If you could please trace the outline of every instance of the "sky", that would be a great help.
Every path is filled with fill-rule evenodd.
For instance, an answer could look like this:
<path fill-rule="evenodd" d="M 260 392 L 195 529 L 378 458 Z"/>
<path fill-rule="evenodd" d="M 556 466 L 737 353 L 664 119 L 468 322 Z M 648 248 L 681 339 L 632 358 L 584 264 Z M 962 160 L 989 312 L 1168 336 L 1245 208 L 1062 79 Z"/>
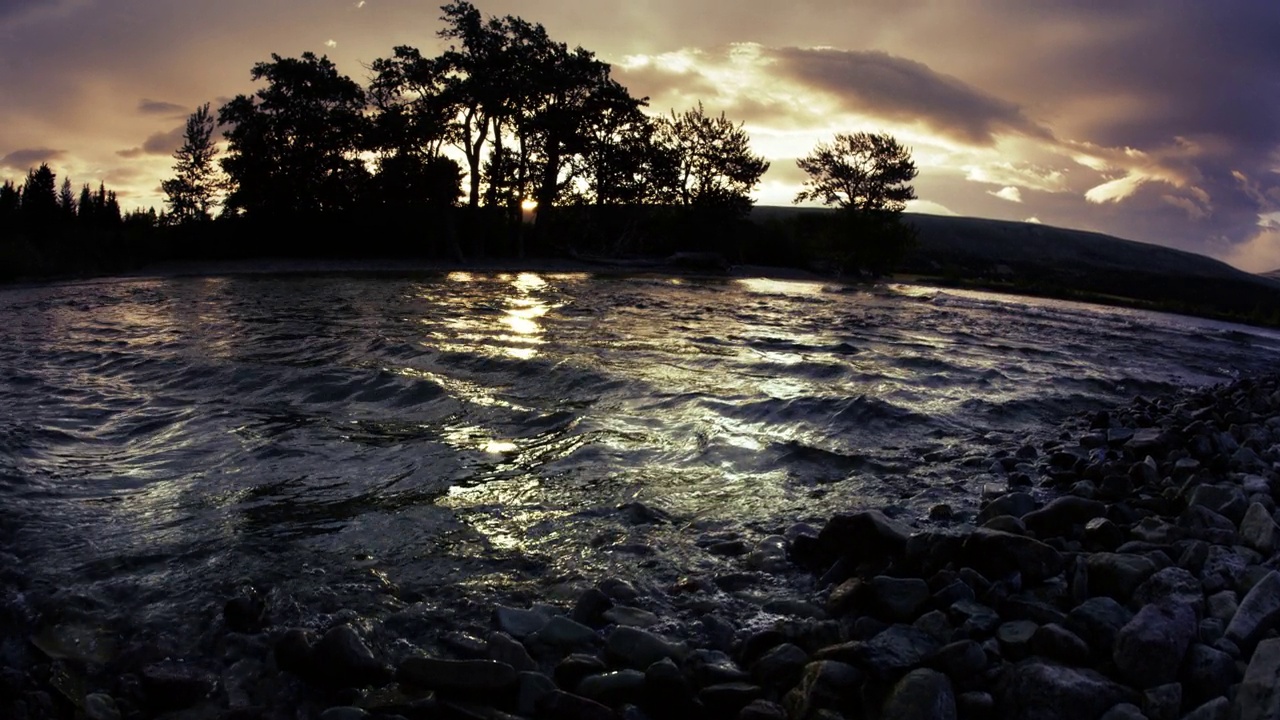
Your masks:
<path fill-rule="evenodd" d="M 726 0 L 480 0 L 474 4 L 486 15 L 518 15 L 543 24 L 554 39 L 594 51 L 635 95 L 648 96 L 652 113 L 683 110 L 698 102 L 745 125 L 756 150 L 772 162 L 755 199 L 762 204 L 790 204 L 804 178 L 794 161 L 839 132 L 889 132 L 912 149 L 919 172 L 913 211 L 1026 221 L 1096 231 L 1206 254 L 1252 272 L 1280 268 L 1280 2 L 1271 0 Z M 169 175 L 187 114 L 205 101 L 217 105 L 256 88 L 249 75 L 254 62 L 311 51 L 330 56 L 340 70 L 363 83 L 369 63 L 403 44 L 438 53 L 439 3 L 398 0 L 0 0 L 0 177 L 21 181 L 29 167 L 47 161 L 60 177 L 116 189 L 125 208 L 163 205 L 158 183 Z"/>

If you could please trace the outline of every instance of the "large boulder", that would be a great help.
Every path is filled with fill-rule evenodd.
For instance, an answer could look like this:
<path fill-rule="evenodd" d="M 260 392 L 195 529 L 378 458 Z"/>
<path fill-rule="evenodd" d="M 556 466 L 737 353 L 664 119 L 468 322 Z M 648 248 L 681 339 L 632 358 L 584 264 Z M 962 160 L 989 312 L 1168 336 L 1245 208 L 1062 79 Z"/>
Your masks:
<path fill-rule="evenodd" d="M 1239 526 L 1239 534 L 1241 539 L 1246 545 L 1268 557 L 1275 552 L 1280 535 L 1280 531 L 1266 507 L 1260 503 L 1254 502 L 1248 508 Z"/>
<path fill-rule="evenodd" d="M 868 510 L 851 514 L 838 514 L 829 519 L 818 535 L 817 546 L 819 558 L 822 562 L 829 563 L 841 558 L 846 558 L 856 563 L 867 559 L 878 560 L 895 557 L 903 553 L 911 533 L 907 527 L 890 519 L 878 510 Z"/>
<path fill-rule="evenodd" d="M 1071 532 L 1073 526 L 1083 526 L 1091 520 L 1101 517 L 1106 513 L 1107 506 L 1102 502 L 1074 496 L 1063 496 L 1055 499 L 1040 509 L 1026 514 L 1021 518 L 1027 528 L 1041 538 L 1064 536 Z"/>
<path fill-rule="evenodd" d="M 1157 570 L 1155 563 L 1145 556 L 1127 553 L 1095 553 L 1088 556 L 1086 563 L 1089 590 L 1092 595 L 1110 597 L 1126 604 L 1136 589 Z"/>
<path fill-rule="evenodd" d="M 960 551 L 961 566 L 973 568 L 986 577 L 996 579 L 1019 573 L 1026 582 L 1035 584 L 1062 573 L 1064 562 L 1061 553 L 1049 546 L 1032 538 L 980 527 L 966 537 Z"/>
<path fill-rule="evenodd" d="M 1172 566 L 1157 571 L 1136 589 L 1132 598 L 1131 607 L 1139 607 L 1158 602 L 1167 602 L 1189 605 L 1199 617 L 1205 612 L 1205 598 L 1202 584 L 1192 573 L 1180 567 Z"/>
<path fill-rule="evenodd" d="M 1095 720 L 1110 708 L 1120 703 L 1140 704 L 1141 700 L 1134 691 L 1116 683 L 1092 670 L 1066 667 L 1033 657 L 1009 667 L 1004 674 L 997 689 L 997 716 L 1011 720 Z"/>
<path fill-rule="evenodd" d="M 1189 606 L 1180 603 L 1152 603 L 1142 608 L 1118 633 L 1112 657 L 1121 675 L 1131 684 L 1140 688 L 1149 688 L 1169 683 L 1175 680 L 1184 656 L 1198 629 L 1195 614 Z"/>
<path fill-rule="evenodd" d="M 1064 624 L 1065 628 L 1086 642 L 1095 657 L 1110 657 L 1119 632 L 1133 617 L 1133 613 L 1110 597 L 1095 597 L 1083 602 L 1069 613 Z"/>
<path fill-rule="evenodd" d="M 947 676 L 937 671 L 922 668 L 912 671 L 903 677 L 892 689 L 883 707 L 882 717 L 897 720 L 955 720 L 957 716 L 956 700 L 951 683 Z"/>
<path fill-rule="evenodd" d="M 1231 710 L 1232 720 L 1280 720 L 1280 639 L 1272 639 L 1260 643 L 1249 662 L 1242 682 L 1237 690 Z"/>
<path fill-rule="evenodd" d="M 1265 633 L 1280 623 L 1280 572 L 1272 571 L 1250 589 L 1241 602 L 1225 631 L 1225 637 L 1235 644 L 1246 653 L 1254 647 Z"/>

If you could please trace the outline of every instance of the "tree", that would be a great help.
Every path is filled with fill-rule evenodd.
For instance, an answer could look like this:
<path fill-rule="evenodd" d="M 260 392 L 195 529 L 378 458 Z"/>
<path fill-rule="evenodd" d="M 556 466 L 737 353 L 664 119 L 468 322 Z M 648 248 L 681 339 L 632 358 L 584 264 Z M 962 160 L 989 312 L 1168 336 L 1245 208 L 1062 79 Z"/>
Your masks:
<path fill-rule="evenodd" d="M 184 133 L 184 144 L 174 153 L 176 177 L 162 181 L 161 186 L 165 193 L 171 221 L 181 224 L 194 221 L 206 221 L 210 219 L 218 186 L 214 161 L 217 150 L 212 138 L 216 123 L 210 112 L 210 103 L 205 103 L 188 117 Z"/>
<path fill-rule="evenodd" d="M 827 238 L 827 254 L 841 266 L 855 265 L 879 274 L 888 270 L 901 253 L 915 239 L 914 230 L 900 222 L 907 201 L 917 197 L 910 182 L 918 175 L 910 151 L 889 135 L 860 132 L 852 134 L 837 134 L 832 144 L 819 143 L 809 155 L 796 161 L 799 168 L 809 175 L 795 201 L 815 200 L 841 209 L 832 229 L 836 238 Z"/>
<path fill-rule="evenodd" d="M 64 178 L 58 198 L 59 209 L 64 219 L 69 221 L 75 219 L 77 214 L 77 201 L 69 178 Z"/>
<path fill-rule="evenodd" d="M 30 229 L 49 227 L 58 216 L 59 212 L 57 192 L 56 177 L 47 164 L 43 163 L 38 168 L 30 169 L 23 187 L 21 207 L 22 216 Z"/>
<path fill-rule="evenodd" d="M 722 114 L 718 117 L 708 116 L 700 102 L 695 108 L 660 119 L 657 124 L 656 143 L 667 155 L 668 169 L 659 174 L 673 200 L 683 205 L 721 209 L 736 217 L 744 216 L 753 204 L 750 195 L 769 166 L 769 161 L 751 152 L 749 137 L 741 124 L 736 125 Z"/>
<path fill-rule="evenodd" d="M 910 183 L 918 172 L 911 158 L 911 152 L 886 133 L 875 134 L 860 132 L 853 134 L 837 134 L 831 144 L 819 143 L 809 155 L 796 161 L 799 168 L 809 175 L 795 201 L 815 200 L 829 206 L 835 206 L 863 213 L 903 212 L 906 202 L 917 197 Z"/>
<path fill-rule="evenodd" d="M 254 216 L 277 216 L 342 211 L 354 207 L 369 176 L 358 154 L 363 149 L 367 128 L 365 91 L 358 84 L 339 72 L 329 59 L 306 52 L 299 58 L 283 58 L 273 53 L 272 61 L 255 64 L 251 78 L 268 82 L 252 96 L 239 95 L 219 110 L 219 122 L 230 127 L 224 134 L 228 141 L 228 155 L 220 160 L 232 188 L 225 201 L 227 208 Z"/>

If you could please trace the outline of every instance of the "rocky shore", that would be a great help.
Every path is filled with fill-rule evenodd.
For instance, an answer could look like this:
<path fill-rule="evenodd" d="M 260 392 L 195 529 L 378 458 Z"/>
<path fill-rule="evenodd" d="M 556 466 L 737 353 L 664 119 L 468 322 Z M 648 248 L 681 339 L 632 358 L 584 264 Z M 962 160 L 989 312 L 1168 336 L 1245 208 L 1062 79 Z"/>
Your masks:
<path fill-rule="evenodd" d="M 742 571 L 706 578 L 692 574 L 660 588 L 605 578 L 566 602 L 492 608 L 489 626 L 440 629 L 429 647 L 338 612 L 326 628 L 287 627 L 273 601 L 250 590 L 230 599 L 209 628 L 209 657 L 117 657 L 96 666 L 91 655 L 34 635 L 27 650 L 35 662 L 0 668 L 0 716 L 17 719 L 63 717 L 109 720 L 160 717 L 186 720 L 515 718 L 752 720 L 963 719 L 1247 720 L 1280 717 L 1280 535 L 1275 504 L 1280 497 L 1280 377 L 1264 377 L 1162 397 L 1070 418 L 1056 440 L 1001 449 L 983 457 L 973 481 L 984 502 L 975 518 L 936 505 L 920 531 L 875 510 L 835 515 L 819 527 L 800 523 L 761 540 L 711 534 L 699 541 L 707 553 L 736 562 Z M 750 622 L 723 610 L 731 599 L 748 597 L 763 577 L 786 583 L 795 592 L 766 601 Z M 626 510 L 640 522 L 661 522 L 661 513 L 639 506 Z"/>

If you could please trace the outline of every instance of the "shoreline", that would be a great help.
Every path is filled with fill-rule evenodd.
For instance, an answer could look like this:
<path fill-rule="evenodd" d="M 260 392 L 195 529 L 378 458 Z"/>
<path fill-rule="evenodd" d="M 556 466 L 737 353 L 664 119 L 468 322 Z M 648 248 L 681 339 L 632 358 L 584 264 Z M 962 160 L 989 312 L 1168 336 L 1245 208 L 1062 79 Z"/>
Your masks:
<path fill-rule="evenodd" d="M 1276 506 L 1280 489 L 1280 377 L 1268 376 L 1184 391 L 1072 416 L 1061 425 L 1058 440 L 992 449 L 970 480 L 989 474 L 1003 479 L 972 490 L 984 500 L 975 522 L 919 533 L 876 510 L 832 515 L 821 527 L 799 524 L 757 542 L 708 537 L 705 552 L 741 565 L 736 577 L 689 574 L 666 588 L 638 587 L 620 579 L 600 578 L 569 602 L 494 608 L 485 632 L 439 629 L 439 649 L 430 655 L 400 638 L 390 641 L 338 612 L 328 627 L 308 629 L 275 624 L 270 599 L 250 591 L 230 598 L 210 628 L 209 654 L 190 658 L 115 659 L 92 669 L 85 658 L 46 642 L 31 644 L 33 663 L 19 679 L 8 673 L 0 697 L 13 717 L 131 718 L 444 718 L 859 718 L 1182 718 L 1269 717 L 1280 710 L 1280 553 Z M 787 584 L 801 599 L 774 598 L 761 607 L 776 623 L 749 627 L 725 618 L 723 597 L 749 598 L 764 578 Z M 638 524 L 664 522 L 660 511 L 637 505 L 618 509 Z M 939 504 L 930 515 L 945 523 L 951 509 Z"/>

